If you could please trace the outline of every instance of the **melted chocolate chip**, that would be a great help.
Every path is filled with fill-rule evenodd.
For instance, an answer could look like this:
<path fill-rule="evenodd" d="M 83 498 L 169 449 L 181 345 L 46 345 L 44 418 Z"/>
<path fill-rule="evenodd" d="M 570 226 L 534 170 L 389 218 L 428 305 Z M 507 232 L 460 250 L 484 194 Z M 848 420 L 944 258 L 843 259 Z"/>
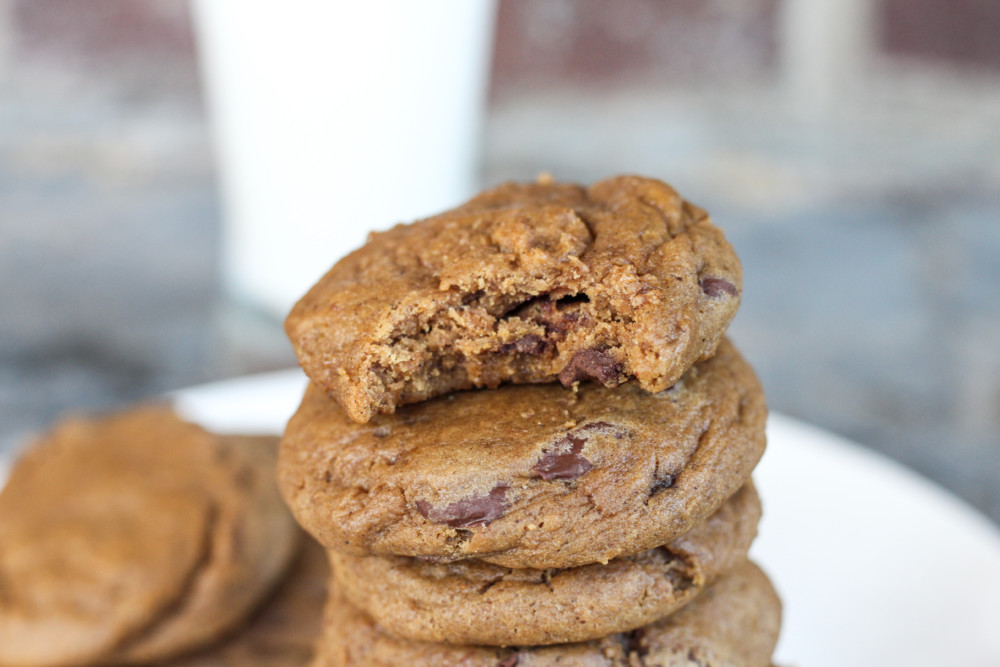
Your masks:
<path fill-rule="evenodd" d="M 588 320 L 586 314 L 580 311 L 581 305 L 590 302 L 589 296 L 583 294 L 576 294 L 554 300 L 548 295 L 541 295 L 522 303 L 503 315 L 504 318 L 517 318 L 543 325 L 547 336 L 554 336 L 560 340 L 566 332 L 581 324 L 586 324 Z"/>
<path fill-rule="evenodd" d="M 499 661 L 496 665 L 496 667 L 516 667 L 519 662 L 519 657 L 516 653 L 504 659 Z"/>
<path fill-rule="evenodd" d="M 701 279 L 700 286 L 704 293 L 711 298 L 717 298 L 727 294 L 734 297 L 738 295 L 738 291 L 735 285 L 723 279 L 709 277 Z"/>
<path fill-rule="evenodd" d="M 606 386 L 612 386 L 618 383 L 622 368 L 620 364 L 611 355 L 604 351 L 596 349 L 584 349 L 576 352 L 566 366 L 560 372 L 558 377 L 563 386 L 569 387 L 575 382 L 590 379 L 596 380 Z"/>
<path fill-rule="evenodd" d="M 533 468 L 536 473 L 546 481 L 559 480 L 574 480 L 593 468 L 592 463 L 580 454 L 587 439 L 573 434 L 568 434 L 567 436 L 556 442 L 551 450 L 544 450 L 541 457 Z"/>
<path fill-rule="evenodd" d="M 661 477 L 655 478 L 653 484 L 650 489 L 649 494 L 650 497 L 665 489 L 672 487 L 676 480 L 677 474 L 668 474 Z"/>
<path fill-rule="evenodd" d="M 513 341 L 500 346 L 499 351 L 506 354 L 515 352 L 528 355 L 541 355 L 547 353 L 552 347 L 552 341 L 534 334 L 528 334 Z"/>
<path fill-rule="evenodd" d="M 506 499 L 506 493 L 509 488 L 505 483 L 495 486 L 486 496 L 475 496 L 459 500 L 444 507 L 435 507 L 425 500 L 416 500 L 415 505 L 418 512 L 426 518 L 436 523 L 442 523 L 455 528 L 462 528 L 488 524 L 503 515 L 509 505 Z"/>
<path fill-rule="evenodd" d="M 558 311 L 551 319 L 547 319 L 541 322 L 545 328 L 546 334 L 562 336 L 579 324 L 585 324 L 589 321 L 584 314 L 574 311 L 567 311 L 569 312 Z"/>

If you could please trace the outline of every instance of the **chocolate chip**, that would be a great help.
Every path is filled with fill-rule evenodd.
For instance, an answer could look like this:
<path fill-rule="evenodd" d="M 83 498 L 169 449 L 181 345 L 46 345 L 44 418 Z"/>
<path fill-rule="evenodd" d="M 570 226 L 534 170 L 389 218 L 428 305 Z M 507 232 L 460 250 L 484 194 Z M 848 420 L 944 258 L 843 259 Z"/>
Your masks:
<path fill-rule="evenodd" d="M 546 335 L 561 338 L 566 332 L 580 324 L 585 325 L 588 321 L 585 313 L 579 312 L 580 305 L 591 301 L 586 294 L 576 294 L 553 300 L 547 295 L 540 295 L 517 306 L 502 317 L 509 318 L 516 318 L 540 324 L 545 328 Z"/>
<path fill-rule="evenodd" d="M 711 298 L 717 298 L 727 294 L 734 297 L 739 295 L 739 293 L 735 285 L 723 279 L 709 277 L 701 279 L 700 286 L 704 293 Z"/>
<path fill-rule="evenodd" d="M 388 436 L 391 432 L 391 427 L 385 425 L 381 425 L 372 430 L 372 434 L 377 438 L 383 438 Z"/>
<path fill-rule="evenodd" d="M 516 667 L 519 662 L 519 657 L 516 653 L 500 661 L 496 665 L 496 667 Z"/>
<path fill-rule="evenodd" d="M 417 500 L 414 505 L 418 512 L 426 518 L 436 523 L 443 523 L 454 528 L 462 528 L 488 524 L 503 515 L 509 505 L 506 499 L 506 493 L 509 488 L 507 484 L 501 484 L 494 487 L 488 495 L 465 498 L 441 508 L 435 507 L 425 500 Z"/>
<path fill-rule="evenodd" d="M 584 314 L 574 311 L 563 312 L 559 311 L 550 318 L 540 321 L 544 327 L 547 335 L 554 335 L 562 336 L 579 324 L 585 324 L 589 321 Z"/>
<path fill-rule="evenodd" d="M 552 347 L 552 342 L 542 337 L 535 334 L 528 334 L 511 342 L 503 344 L 499 349 L 500 353 L 509 354 L 515 352 L 528 355 L 541 355 L 547 353 Z"/>
<path fill-rule="evenodd" d="M 676 481 L 677 475 L 675 474 L 668 474 L 661 477 L 654 478 L 654 482 L 650 489 L 649 494 L 650 497 L 665 489 L 672 487 Z"/>
<path fill-rule="evenodd" d="M 580 454 L 587 439 L 569 433 L 567 436 L 556 442 L 551 450 L 544 450 L 541 457 L 533 468 L 536 473 L 546 481 L 559 480 L 574 480 L 593 468 L 592 463 Z"/>
<path fill-rule="evenodd" d="M 552 346 L 552 342 L 538 335 L 528 334 L 514 343 L 517 351 L 525 354 L 538 355 L 548 352 Z"/>
<path fill-rule="evenodd" d="M 585 349 L 576 351 L 568 364 L 560 372 L 558 377 L 563 386 L 569 387 L 575 382 L 588 379 L 593 379 L 607 386 L 612 386 L 619 382 L 622 368 L 618 361 L 606 351 L 595 349 Z"/>

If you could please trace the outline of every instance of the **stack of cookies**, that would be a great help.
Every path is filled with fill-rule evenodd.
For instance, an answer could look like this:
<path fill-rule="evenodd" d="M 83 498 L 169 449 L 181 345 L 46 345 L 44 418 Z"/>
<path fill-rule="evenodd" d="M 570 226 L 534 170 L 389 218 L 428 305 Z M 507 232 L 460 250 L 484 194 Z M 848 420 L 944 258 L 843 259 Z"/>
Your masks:
<path fill-rule="evenodd" d="M 765 400 L 752 370 L 723 335 L 739 305 L 741 274 L 738 258 L 707 215 L 660 181 L 625 175 L 584 188 L 542 179 L 534 184 L 506 184 L 441 215 L 371 236 L 367 244 L 335 265 L 294 308 L 285 326 L 311 383 L 284 436 L 279 457 L 279 485 L 296 518 L 329 551 L 333 580 L 315 665 L 729 665 L 768 666 L 780 626 L 780 604 L 765 575 L 746 559 L 761 511 L 750 475 L 764 449 Z"/>

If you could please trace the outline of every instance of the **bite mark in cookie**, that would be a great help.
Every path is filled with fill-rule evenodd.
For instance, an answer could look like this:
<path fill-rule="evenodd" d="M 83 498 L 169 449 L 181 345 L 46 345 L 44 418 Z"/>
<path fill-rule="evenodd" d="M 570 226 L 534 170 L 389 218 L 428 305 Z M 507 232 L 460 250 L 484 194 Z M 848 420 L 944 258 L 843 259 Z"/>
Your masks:
<path fill-rule="evenodd" d="M 558 183 L 504 184 L 448 212 L 373 235 L 365 246 L 341 260 L 297 303 L 286 321 L 286 330 L 307 375 L 338 401 L 353 420 L 363 422 L 401 406 L 462 389 L 497 386 L 503 383 L 596 382 L 610 387 L 634 379 L 647 391 L 658 392 L 672 385 L 693 363 L 711 357 L 739 304 L 741 269 L 735 253 L 704 211 L 685 201 L 669 186 L 653 179 L 622 175 L 585 187 Z"/>

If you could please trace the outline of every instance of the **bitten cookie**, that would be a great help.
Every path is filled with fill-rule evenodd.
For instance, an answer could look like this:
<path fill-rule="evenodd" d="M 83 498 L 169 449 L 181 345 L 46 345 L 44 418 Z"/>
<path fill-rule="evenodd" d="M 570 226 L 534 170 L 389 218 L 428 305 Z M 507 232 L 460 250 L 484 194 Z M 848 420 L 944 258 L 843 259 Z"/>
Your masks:
<path fill-rule="evenodd" d="M 390 635 L 333 591 L 326 609 L 323 636 L 312 667 L 424 667 L 636 667 L 642 665 L 665 667 L 768 667 L 778 637 L 781 613 L 780 601 L 766 576 L 752 563 L 746 562 L 676 613 L 634 631 L 589 642 L 542 647 L 500 647 L 463 646 L 398 639 Z"/>
<path fill-rule="evenodd" d="M 752 484 L 745 485 L 711 517 L 668 545 L 605 563 L 566 569 L 518 570 L 471 560 L 439 565 L 405 557 L 358 557 L 330 552 L 331 563 L 342 595 L 390 633 L 403 638 L 459 644 L 479 644 L 503 646 L 537 645 L 585 641 L 635 629 L 657 620 L 687 604 L 715 580 L 745 561 L 760 517 L 760 503 Z"/>
<path fill-rule="evenodd" d="M 0 496 L 0 664 L 27 666 L 158 661 L 213 641 L 245 618 L 281 578 L 296 550 L 300 535 L 273 482 L 274 438 L 217 437 L 182 421 L 165 408 L 142 408 L 98 420 L 67 420 L 28 451 L 17 464 Z"/>
<path fill-rule="evenodd" d="M 219 644 L 191 655 L 161 663 L 161 667 L 305 667 L 313 657 L 315 645 L 319 637 L 330 572 L 325 551 L 311 539 L 305 538 L 301 552 L 291 565 L 289 574 L 280 584 L 275 594 L 241 627 Z"/>
<path fill-rule="evenodd" d="M 372 235 L 366 245 L 338 262 L 293 308 L 285 327 L 306 374 L 338 401 L 352 419 L 364 423 L 377 413 L 392 413 L 396 407 L 460 389 L 498 386 L 501 382 L 530 383 L 560 381 L 566 386 L 585 379 L 613 387 L 633 377 L 646 391 L 659 392 L 671 386 L 694 362 L 710 357 L 739 306 L 742 272 L 734 251 L 703 210 L 683 200 L 670 186 L 653 179 L 622 175 L 585 187 L 547 182 L 503 185 L 441 215 Z"/>
<path fill-rule="evenodd" d="M 316 386 L 309 387 L 300 408 L 287 426 L 279 457 L 279 484 L 298 521 L 329 549 L 355 554 L 426 556 L 442 560 L 476 558 L 510 568 L 564 568 L 608 560 L 665 545 L 708 517 L 747 480 L 764 449 L 766 409 L 763 393 L 751 368 L 727 341 L 714 357 L 693 367 L 672 389 L 652 395 L 633 382 L 613 389 L 596 384 L 581 385 L 576 393 L 556 385 L 507 385 L 502 388 L 458 393 L 407 407 L 364 425 L 356 424 Z"/>

